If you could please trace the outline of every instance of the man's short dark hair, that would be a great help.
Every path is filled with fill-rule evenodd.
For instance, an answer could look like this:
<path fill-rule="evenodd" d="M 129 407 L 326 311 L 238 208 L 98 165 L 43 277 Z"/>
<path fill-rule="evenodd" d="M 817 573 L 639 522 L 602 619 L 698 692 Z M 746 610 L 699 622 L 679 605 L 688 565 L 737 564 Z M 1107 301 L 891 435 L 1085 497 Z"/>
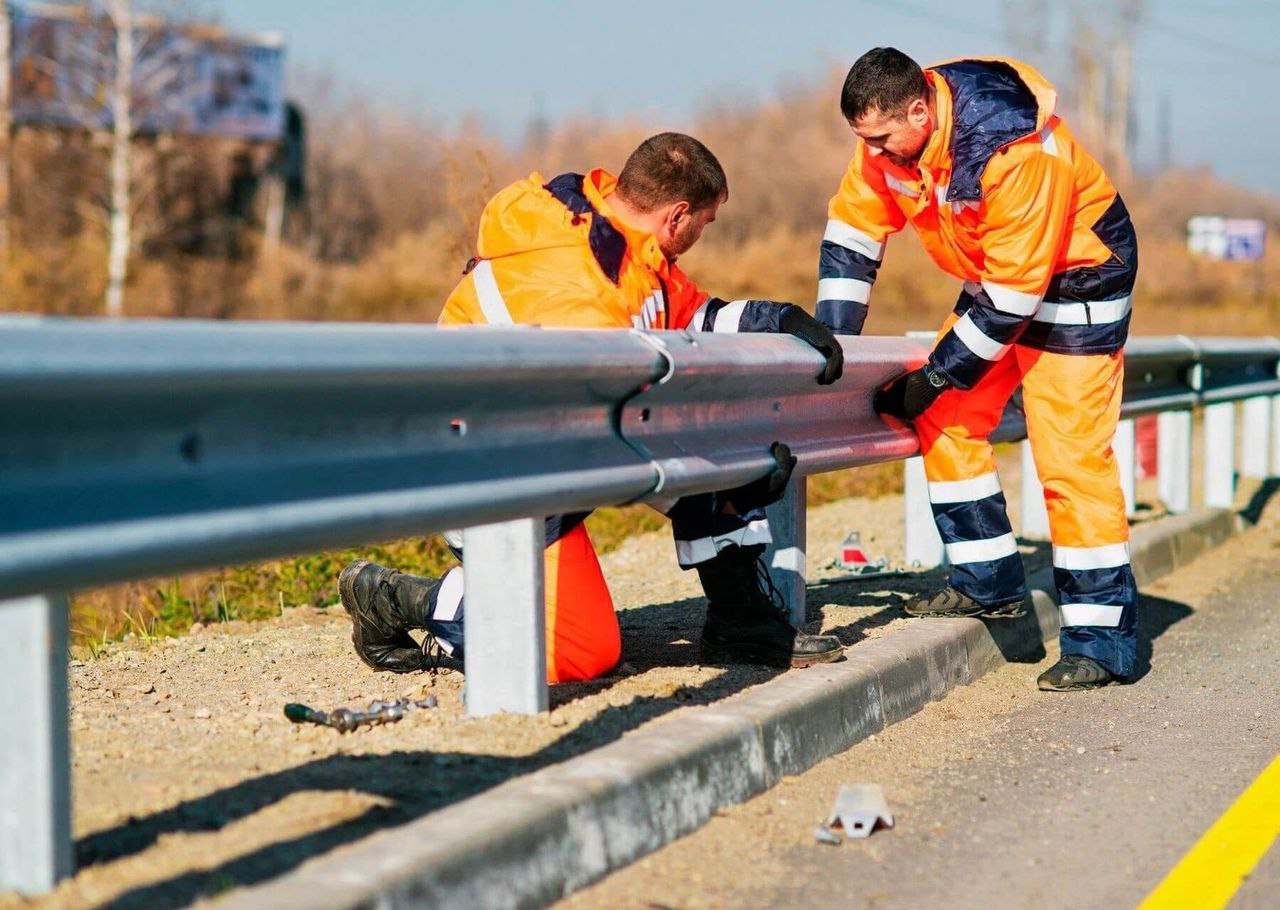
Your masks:
<path fill-rule="evenodd" d="M 895 48 L 875 48 L 859 58 L 850 69 L 843 86 L 841 97 L 841 110 L 846 120 L 852 122 L 874 109 L 889 117 L 902 117 L 908 104 L 917 98 L 927 97 L 928 88 L 922 68 L 911 58 Z"/>
<path fill-rule="evenodd" d="M 648 212 L 677 201 L 686 201 L 694 211 L 708 207 L 727 196 L 727 178 L 718 160 L 701 142 L 687 135 L 666 131 L 646 139 L 628 158 L 618 179 L 617 190 L 625 200 L 642 211 Z"/>

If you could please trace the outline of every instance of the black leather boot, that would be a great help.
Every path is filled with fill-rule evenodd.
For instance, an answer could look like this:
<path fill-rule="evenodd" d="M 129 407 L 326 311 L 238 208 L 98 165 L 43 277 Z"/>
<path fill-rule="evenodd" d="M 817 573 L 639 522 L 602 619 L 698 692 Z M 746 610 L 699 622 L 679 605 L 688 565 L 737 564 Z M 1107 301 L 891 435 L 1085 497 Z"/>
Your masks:
<path fill-rule="evenodd" d="M 435 579 L 410 575 L 361 560 L 344 567 L 339 577 L 340 598 L 353 623 L 353 644 L 360 659 L 374 669 L 402 673 L 435 668 L 439 661 L 431 652 L 434 641 L 430 634 L 421 646 L 409 634 L 409 629 L 424 629 L 430 609 L 430 592 L 436 583 Z"/>
<path fill-rule="evenodd" d="M 703 656 L 709 662 L 735 662 L 758 663 L 780 667 L 803 667 L 840 658 L 844 650 L 836 637 L 827 635 L 809 635 L 789 623 L 761 558 L 765 548 L 761 545 L 749 547 L 729 547 L 709 561 L 696 566 L 708 601 L 707 619 L 702 632 Z"/>

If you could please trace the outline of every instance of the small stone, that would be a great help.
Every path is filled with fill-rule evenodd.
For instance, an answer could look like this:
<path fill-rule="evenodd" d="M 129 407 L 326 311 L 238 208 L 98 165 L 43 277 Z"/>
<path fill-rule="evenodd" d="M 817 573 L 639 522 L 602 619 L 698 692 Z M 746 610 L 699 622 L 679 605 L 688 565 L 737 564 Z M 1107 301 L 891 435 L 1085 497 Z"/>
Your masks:
<path fill-rule="evenodd" d="M 195 634 L 200 632 L 204 630 L 205 626 L 202 622 L 196 621 L 198 622 L 193 623 L 189 629 L 190 634 Z"/>
<path fill-rule="evenodd" d="M 150 694 L 156 692 L 154 684 L 149 683 L 143 684 L 136 687 L 136 691 L 141 694 Z"/>
<path fill-rule="evenodd" d="M 1077 747 L 1076 752 L 1078 754 L 1084 754 L 1086 751 L 1085 747 Z"/>
<path fill-rule="evenodd" d="M 207 719 L 212 716 L 211 711 L 207 708 L 202 707 L 195 711 L 193 716 L 198 719 Z"/>

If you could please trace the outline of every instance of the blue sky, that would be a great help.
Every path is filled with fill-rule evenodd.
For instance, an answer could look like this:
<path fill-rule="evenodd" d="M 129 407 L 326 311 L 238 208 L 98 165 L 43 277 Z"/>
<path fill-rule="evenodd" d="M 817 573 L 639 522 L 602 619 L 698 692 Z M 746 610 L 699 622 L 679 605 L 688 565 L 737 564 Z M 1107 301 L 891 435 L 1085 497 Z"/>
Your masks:
<path fill-rule="evenodd" d="M 816 83 L 832 66 L 845 67 L 865 49 L 884 44 L 896 46 L 925 62 L 965 54 L 1011 53 L 1005 0 L 797 0 L 787 3 L 758 0 L 654 0 L 627 4 L 580 0 L 204 0 L 199 6 L 235 30 L 283 32 L 290 66 L 326 73 L 364 95 L 449 124 L 468 111 L 501 136 L 517 136 L 534 115 L 556 120 L 577 113 L 608 117 L 634 116 L 658 126 L 680 127 L 703 105 L 718 98 L 766 99 L 789 86 Z M 1154 163 L 1161 154 L 1160 125 L 1164 106 L 1173 163 L 1211 166 L 1215 173 L 1239 183 L 1280 193 L 1280 167 L 1275 167 L 1280 122 L 1270 88 L 1280 79 L 1280 3 L 1237 0 L 1146 0 L 1147 18 L 1135 46 L 1138 166 Z M 1061 48 L 1068 24 L 1060 2 L 1047 2 L 1048 21 L 1017 23 L 1049 36 L 1050 50 L 1035 62 L 1052 79 L 1067 76 Z M 1115 5 L 1086 0 L 1079 5 L 1099 18 Z"/>

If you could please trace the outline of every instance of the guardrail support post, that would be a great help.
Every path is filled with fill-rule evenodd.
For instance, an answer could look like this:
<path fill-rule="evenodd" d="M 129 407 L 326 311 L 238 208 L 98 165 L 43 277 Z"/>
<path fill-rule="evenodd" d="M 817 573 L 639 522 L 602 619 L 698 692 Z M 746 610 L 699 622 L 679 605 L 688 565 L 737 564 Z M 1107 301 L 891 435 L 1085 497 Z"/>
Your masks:
<path fill-rule="evenodd" d="M 1243 406 L 1242 448 L 1241 457 L 1241 476 L 1266 479 L 1270 472 L 1271 419 L 1272 403 L 1270 396 L 1258 396 L 1244 400 Z"/>
<path fill-rule="evenodd" d="M 1118 423 L 1113 442 L 1113 450 L 1119 466 L 1121 486 L 1124 494 L 1127 517 L 1132 517 L 1136 511 L 1136 433 L 1135 422 L 1131 419 L 1122 419 Z"/>
<path fill-rule="evenodd" d="M 904 460 L 905 544 L 904 563 L 909 568 L 929 569 L 944 564 L 945 552 L 934 522 L 928 495 L 928 488 L 922 458 L 918 456 Z"/>
<path fill-rule="evenodd" d="M 1189 511 L 1191 507 L 1192 421 L 1192 413 L 1188 411 L 1169 411 L 1158 414 L 1157 447 L 1158 471 L 1158 485 L 1160 498 L 1170 513 L 1179 514 Z"/>
<path fill-rule="evenodd" d="M 1030 540 L 1048 540 L 1050 536 L 1047 511 L 1044 498 L 1044 490 L 1037 473 L 1029 440 L 1024 440 L 1020 443 L 1021 457 L 1021 537 Z"/>
<path fill-rule="evenodd" d="M 67 665 L 67 601 L 63 596 L 37 596 L 0 602 L 0 708 L 3 712 L 4 733 L 0 738 L 0 891 L 11 890 L 32 894 L 48 891 L 73 871 L 70 798 Z"/>
<path fill-rule="evenodd" d="M 545 642 L 544 558 L 545 534 L 543 519 L 522 519 L 464 529 L 463 536 L 465 595 L 466 705 L 468 716 L 482 716 L 500 712 L 535 714 L 548 709 L 548 699 Z"/>
<path fill-rule="evenodd" d="M 1204 411 L 1203 435 L 1204 439 L 1204 505 L 1210 508 L 1231 508 L 1234 504 L 1235 434 L 1235 402 L 1227 402 L 1205 406 Z"/>
<path fill-rule="evenodd" d="M 783 497 L 766 509 L 773 541 L 766 553 L 766 560 L 774 583 L 785 599 L 791 622 L 802 626 L 806 620 L 807 527 L 806 522 L 807 477 L 795 477 L 789 484 Z"/>
<path fill-rule="evenodd" d="M 1271 396 L 1271 415 L 1270 419 L 1271 439 L 1271 448 L 1269 477 L 1280 477 L 1280 395 Z"/>

